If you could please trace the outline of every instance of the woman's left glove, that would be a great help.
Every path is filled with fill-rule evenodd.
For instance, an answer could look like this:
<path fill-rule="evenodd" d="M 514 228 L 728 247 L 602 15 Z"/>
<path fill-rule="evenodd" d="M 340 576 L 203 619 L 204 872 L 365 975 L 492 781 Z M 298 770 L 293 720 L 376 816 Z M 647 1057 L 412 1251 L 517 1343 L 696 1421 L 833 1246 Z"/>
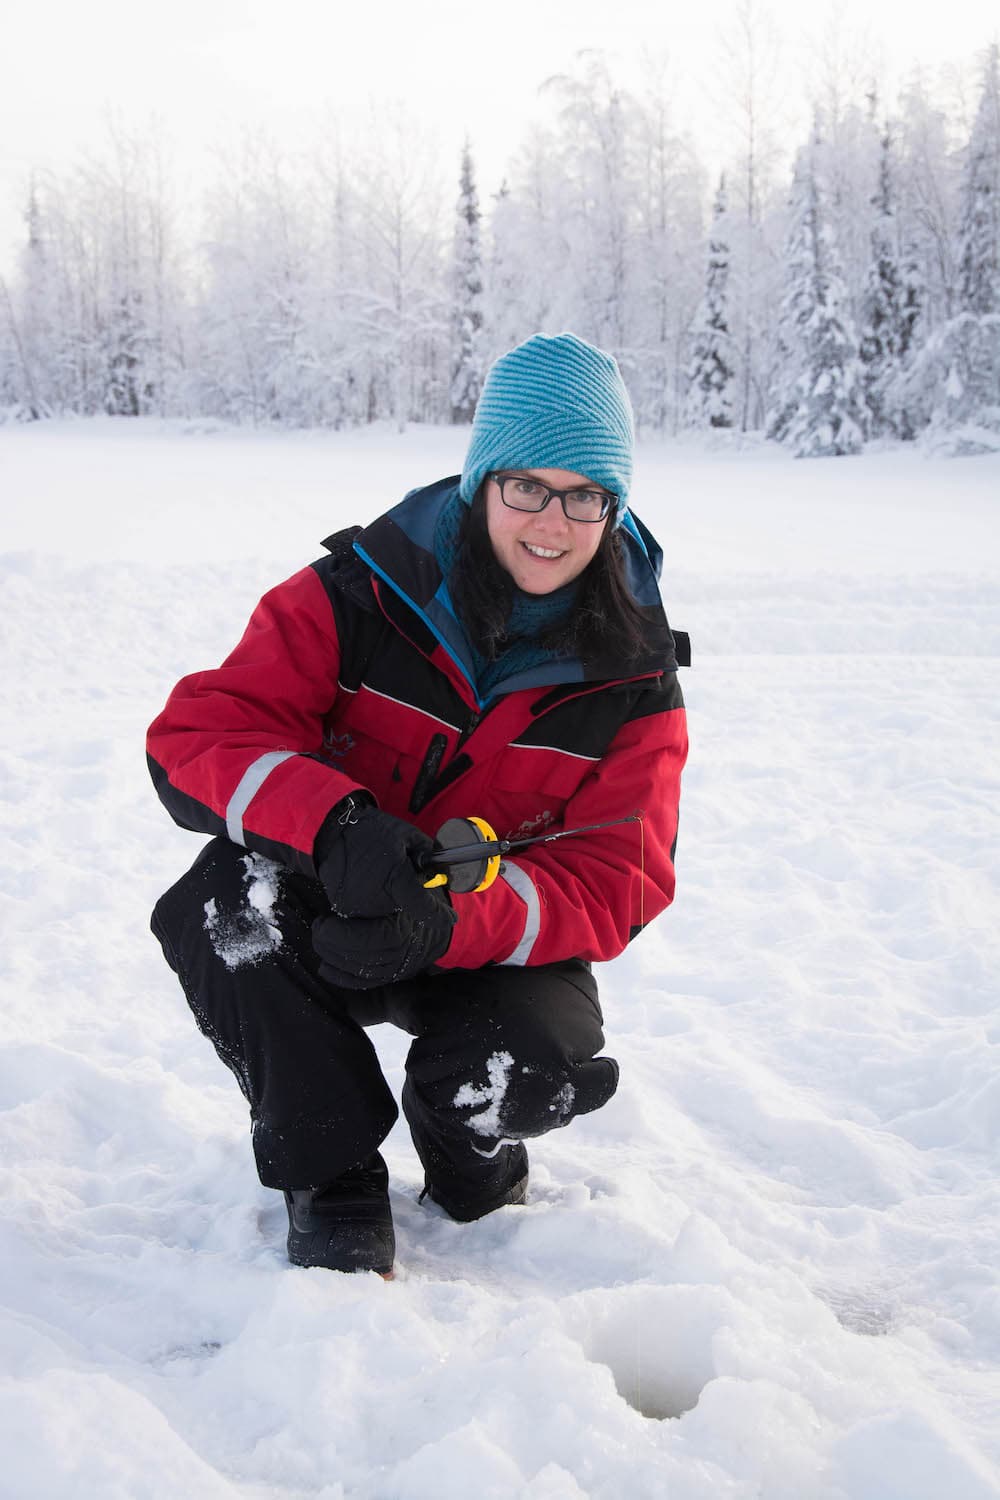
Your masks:
<path fill-rule="evenodd" d="M 424 875 L 417 871 L 414 858 L 433 849 L 433 840 L 415 826 L 377 808 L 364 792 L 345 797 L 329 814 L 317 838 L 313 861 L 334 913 L 342 917 L 385 918 L 401 910 L 414 920 L 430 916 L 440 908 L 440 898 L 423 886 Z"/>
<path fill-rule="evenodd" d="M 386 916 L 346 918 L 333 914 L 315 919 L 312 928 L 313 944 L 321 960 L 320 976 L 329 982 L 348 989 L 365 989 L 397 982 L 423 972 L 447 951 L 457 918 L 447 897 L 436 892 L 426 892 L 432 903 L 426 915 L 414 920 L 402 909 Z"/>

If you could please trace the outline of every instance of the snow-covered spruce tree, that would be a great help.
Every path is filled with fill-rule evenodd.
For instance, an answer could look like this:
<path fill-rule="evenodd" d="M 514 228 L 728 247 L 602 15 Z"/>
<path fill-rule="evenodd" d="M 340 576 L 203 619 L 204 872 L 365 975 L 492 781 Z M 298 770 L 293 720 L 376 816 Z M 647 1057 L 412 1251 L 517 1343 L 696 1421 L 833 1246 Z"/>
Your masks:
<path fill-rule="evenodd" d="M 714 205 L 709 240 L 705 290 L 692 330 L 687 393 L 684 412 L 686 425 L 696 428 L 730 428 L 733 424 L 735 376 L 729 327 L 727 292 L 730 268 L 728 236 L 726 228 L 726 190 L 724 174 L 720 181 Z"/>
<path fill-rule="evenodd" d="M 480 226 L 481 218 L 470 143 L 466 141 L 462 151 L 454 249 L 453 290 L 452 374 L 450 388 L 451 418 L 454 423 L 471 422 L 479 396 L 484 375 L 483 338 L 483 271 Z"/>
<path fill-rule="evenodd" d="M 897 259 L 894 194 L 891 166 L 891 139 L 887 126 L 881 138 L 878 185 L 872 203 L 875 213 L 870 239 L 871 255 L 862 300 L 859 354 L 862 365 L 862 383 L 867 413 L 868 436 L 913 436 L 904 410 L 895 411 L 887 399 L 887 387 L 897 373 L 906 355 L 912 335 L 915 312 L 913 287 L 906 284 Z"/>
<path fill-rule="evenodd" d="M 1000 313 L 1000 46 L 993 44 L 988 52 L 984 69 L 982 92 L 971 134 L 964 172 L 959 249 L 959 295 L 961 311 L 980 317 Z"/>
<path fill-rule="evenodd" d="M 788 205 L 788 219 L 782 261 L 783 290 L 775 339 L 775 362 L 768 384 L 768 400 L 765 423 L 766 437 L 784 442 L 798 403 L 797 386 L 806 364 L 805 328 L 812 311 L 812 231 L 809 220 L 814 211 L 810 155 L 805 147 L 796 156 Z"/>
<path fill-rule="evenodd" d="M 778 342 L 778 358 L 766 435 L 789 445 L 797 457 L 839 456 L 859 452 L 863 444 L 864 410 L 856 337 L 847 304 L 832 225 L 825 216 L 820 181 L 820 143 L 816 139 L 798 155 L 793 178 L 790 223 L 784 258 L 785 293 L 782 303 Z"/>
<path fill-rule="evenodd" d="M 901 384 L 899 393 L 927 425 L 926 443 L 943 454 L 961 455 L 1000 450 L 1000 49 L 994 44 L 986 55 L 981 94 L 965 157 L 958 242 L 958 313 L 930 336 Z"/>

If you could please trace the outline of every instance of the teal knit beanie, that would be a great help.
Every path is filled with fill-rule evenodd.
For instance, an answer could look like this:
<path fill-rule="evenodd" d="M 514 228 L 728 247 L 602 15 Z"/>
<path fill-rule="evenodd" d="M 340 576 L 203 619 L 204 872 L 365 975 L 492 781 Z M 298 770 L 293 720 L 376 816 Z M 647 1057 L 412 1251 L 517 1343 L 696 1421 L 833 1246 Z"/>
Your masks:
<path fill-rule="evenodd" d="M 486 475 L 494 470 L 556 468 L 582 474 L 620 497 L 613 524 L 620 524 L 624 516 L 632 472 L 634 432 L 631 402 L 614 358 L 570 333 L 551 336 L 537 334 L 498 359 L 488 372 L 474 417 L 471 440 L 461 477 L 460 494 L 469 505 Z"/>

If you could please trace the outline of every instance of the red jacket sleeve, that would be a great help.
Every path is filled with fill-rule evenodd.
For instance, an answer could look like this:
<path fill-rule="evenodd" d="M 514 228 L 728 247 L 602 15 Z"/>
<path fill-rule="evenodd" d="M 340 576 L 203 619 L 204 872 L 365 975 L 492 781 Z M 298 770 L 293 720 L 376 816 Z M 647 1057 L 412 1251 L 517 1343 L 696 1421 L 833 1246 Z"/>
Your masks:
<path fill-rule="evenodd" d="M 477 968 L 489 962 L 536 965 L 573 957 L 597 961 L 616 957 L 639 930 L 669 905 L 674 895 L 674 849 L 677 831 L 680 778 L 688 749 L 685 713 L 675 679 L 671 692 L 676 705 L 628 722 L 618 733 L 605 756 L 565 807 L 564 826 L 579 826 L 640 812 L 641 819 L 597 832 L 530 848 L 506 860 L 506 872 L 486 892 L 452 898 L 459 917 L 449 951 L 439 962 L 441 968 Z"/>
<path fill-rule="evenodd" d="M 148 732 L 147 749 L 151 773 L 162 801 L 180 826 L 211 834 L 220 834 L 313 876 L 312 852 L 316 834 L 333 805 L 359 784 L 315 756 L 322 750 L 324 718 L 336 697 L 340 654 L 332 605 L 313 568 L 306 568 L 265 595 L 257 607 L 239 644 L 219 668 L 188 675 L 177 686 Z"/>

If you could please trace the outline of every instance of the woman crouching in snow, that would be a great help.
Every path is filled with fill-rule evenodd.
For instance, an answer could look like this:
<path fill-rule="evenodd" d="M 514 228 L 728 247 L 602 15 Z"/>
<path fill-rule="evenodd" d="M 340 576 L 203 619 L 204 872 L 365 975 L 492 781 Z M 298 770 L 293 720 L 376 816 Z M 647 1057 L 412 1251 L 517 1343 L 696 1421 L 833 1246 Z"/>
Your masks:
<path fill-rule="evenodd" d="M 661 552 L 627 507 L 634 444 L 630 402 L 614 359 L 570 335 L 534 337 L 499 359 L 486 378 L 462 475 L 414 491 L 371 525 L 331 536 L 327 555 L 264 596 L 235 650 L 219 668 L 183 678 L 148 733 L 149 764 L 160 798 L 179 825 L 216 836 L 156 906 L 152 924 L 197 1020 L 247 1095 L 259 1180 L 284 1193 L 289 1216 L 288 1255 L 295 1264 L 391 1274 L 395 1247 L 386 1168 L 378 1149 L 398 1115 L 365 1026 L 388 1021 L 412 1034 L 401 1100 L 432 1200 L 462 1222 L 525 1200 L 529 1159 L 523 1142 L 606 1104 L 617 1088 L 618 1064 L 598 1054 L 605 1040 L 591 961 L 612 959 L 673 897 L 678 795 L 687 739 L 675 648 L 656 587 Z M 597 824 L 613 825 L 518 851 L 486 889 L 464 893 L 424 883 L 441 824 L 475 813 L 509 841 Z"/>

